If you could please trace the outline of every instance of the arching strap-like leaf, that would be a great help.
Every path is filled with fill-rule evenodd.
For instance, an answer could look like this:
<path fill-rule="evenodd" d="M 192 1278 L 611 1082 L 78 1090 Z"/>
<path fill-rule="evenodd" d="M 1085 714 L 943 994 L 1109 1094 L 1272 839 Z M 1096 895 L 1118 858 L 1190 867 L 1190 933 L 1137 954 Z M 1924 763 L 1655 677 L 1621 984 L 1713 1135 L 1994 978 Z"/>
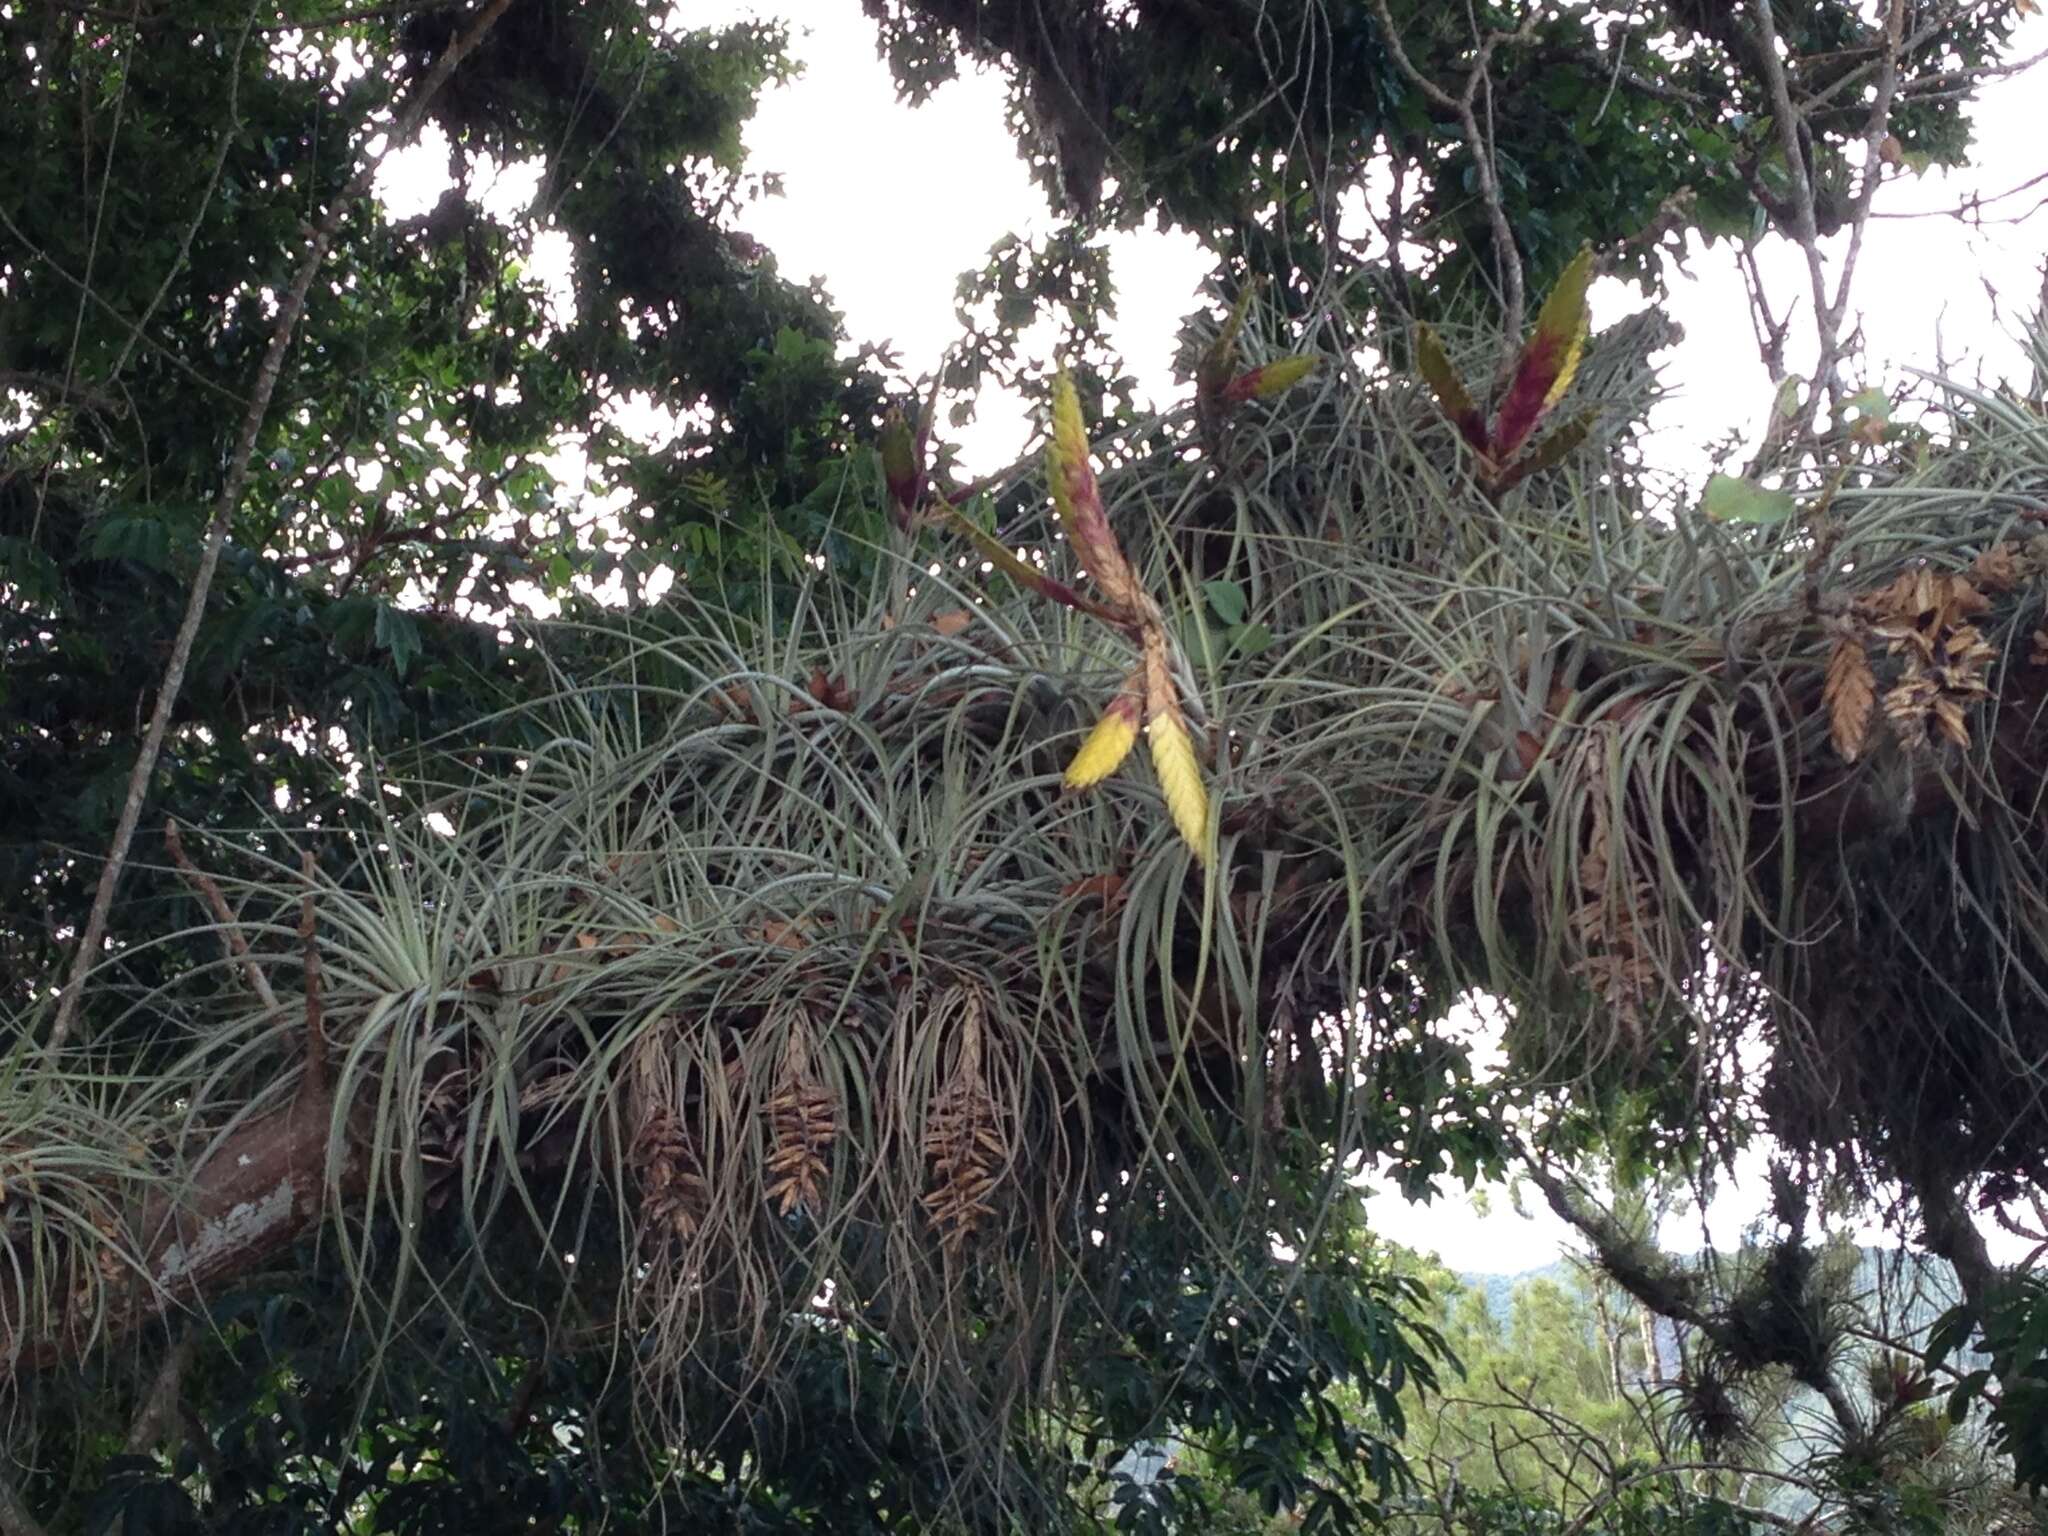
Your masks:
<path fill-rule="evenodd" d="M 1484 417 L 1466 388 L 1434 330 L 1425 323 L 1416 329 L 1415 348 L 1417 364 L 1444 414 L 1474 450 L 1490 461 L 1492 456 Z"/>
<path fill-rule="evenodd" d="M 1534 330 L 1519 356 L 1512 379 L 1497 412 L 1491 437 L 1495 455 L 1502 461 L 1511 459 L 1569 386 L 1581 358 L 1589 324 L 1587 293 L 1594 270 L 1591 246 L 1583 248 L 1565 270 L 1540 309 Z"/>

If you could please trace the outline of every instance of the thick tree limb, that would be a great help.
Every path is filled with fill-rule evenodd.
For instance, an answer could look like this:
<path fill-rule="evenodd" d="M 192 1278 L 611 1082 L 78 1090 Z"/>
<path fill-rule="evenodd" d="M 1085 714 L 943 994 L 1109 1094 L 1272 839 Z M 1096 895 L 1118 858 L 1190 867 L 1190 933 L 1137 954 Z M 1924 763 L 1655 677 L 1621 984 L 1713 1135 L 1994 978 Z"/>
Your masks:
<path fill-rule="evenodd" d="M 1701 1306 L 1695 1277 L 1662 1254 L 1654 1245 L 1637 1238 L 1575 1181 L 1552 1170 L 1526 1150 L 1523 1155 L 1531 1178 L 1543 1192 L 1553 1211 L 1588 1240 L 1602 1269 L 1628 1293 L 1658 1313 L 1692 1327 L 1713 1342 L 1727 1346 L 1736 1342 L 1725 1319 Z M 1860 1414 L 1839 1381 L 1830 1372 L 1805 1359 L 1786 1358 L 1780 1362 L 1791 1368 L 1794 1378 L 1823 1398 L 1844 1434 L 1860 1435 L 1866 1427 Z"/>
<path fill-rule="evenodd" d="M 86 979 L 101 951 L 113 902 L 188 665 L 229 528 L 249 478 L 253 458 L 288 351 L 314 279 L 356 201 L 367 190 L 385 156 L 415 135 L 430 103 L 464 57 L 473 50 L 511 4 L 511 0 L 488 0 L 471 25 L 451 42 L 411 96 L 387 134 L 384 150 L 367 158 L 316 226 L 290 287 L 281 298 L 271 340 L 260 365 L 239 437 L 207 528 L 198 571 L 165 671 L 144 741 L 129 780 L 122 811 L 58 1007 L 47 1047 L 52 1054 L 61 1050 L 73 1026 Z"/>
<path fill-rule="evenodd" d="M 126 1437 L 124 1448 L 128 1455 L 147 1455 L 154 1449 L 177 1419 L 184 1371 L 192 1356 L 197 1335 L 195 1328 L 186 1327 L 179 1333 L 158 1370 Z"/>
<path fill-rule="evenodd" d="M 1984 1302 L 1996 1282 L 1998 1270 L 1959 1190 L 1949 1181 L 1907 1179 L 1903 1183 L 1920 1204 L 1928 1248 L 1951 1264 L 1966 1302 L 1981 1316 Z"/>
<path fill-rule="evenodd" d="M 360 1195 L 366 1186 L 365 1163 L 353 1141 L 344 1141 L 339 1164 L 330 1163 L 334 1108 L 330 1092 L 302 1090 L 287 1106 L 249 1120 L 223 1134 L 188 1173 L 165 1190 L 148 1197 L 128 1225 L 128 1250 L 141 1255 L 140 1270 L 105 1312 L 94 1318 L 78 1317 L 54 1334 L 22 1337 L 24 1322 L 0 1316 L 0 1372 L 40 1368 L 67 1358 L 178 1306 L 198 1304 L 217 1285 L 247 1272 L 307 1234 L 328 1215 L 330 1192 L 344 1201 Z"/>

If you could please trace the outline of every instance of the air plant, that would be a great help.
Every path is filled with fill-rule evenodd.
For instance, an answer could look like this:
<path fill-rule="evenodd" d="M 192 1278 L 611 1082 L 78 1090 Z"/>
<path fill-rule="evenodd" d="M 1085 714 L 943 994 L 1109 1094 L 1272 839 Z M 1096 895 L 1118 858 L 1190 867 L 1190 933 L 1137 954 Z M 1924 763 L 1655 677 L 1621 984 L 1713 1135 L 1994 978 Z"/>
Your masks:
<path fill-rule="evenodd" d="M 1585 247 L 1566 268 L 1540 310 L 1533 331 L 1521 349 L 1490 422 L 1457 371 L 1435 331 L 1426 324 L 1418 326 L 1415 339 L 1416 362 L 1442 410 L 1478 459 L 1478 481 L 1490 496 L 1498 497 L 1530 474 L 1555 465 L 1587 439 L 1593 412 L 1581 413 L 1524 454 L 1534 434 L 1571 385 L 1581 360 L 1591 319 L 1586 295 L 1593 273 L 1592 251 Z"/>

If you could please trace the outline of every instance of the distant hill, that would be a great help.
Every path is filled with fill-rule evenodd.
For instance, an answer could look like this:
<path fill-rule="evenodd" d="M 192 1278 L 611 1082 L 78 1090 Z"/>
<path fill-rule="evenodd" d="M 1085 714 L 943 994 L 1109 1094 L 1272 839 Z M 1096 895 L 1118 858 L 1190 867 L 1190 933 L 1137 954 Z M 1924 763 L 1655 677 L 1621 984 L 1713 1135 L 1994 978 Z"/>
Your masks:
<path fill-rule="evenodd" d="M 1869 1323 L 1908 1345 L 1923 1341 L 1931 1325 L 1960 1299 L 1960 1292 L 1947 1261 L 1894 1249 L 1863 1248 L 1860 1252 L 1853 1295 Z M 1483 1293 L 1489 1312 L 1505 1326 L 1510 1321 L 1516 1291 L 1533 1280 L 1549 1279 L 1571 1287 L 1584 1272 L 1584 1265 L 1567 1257 L 1544 1266 L 1515 1273 L 1461 1273 L 1457 1277 L 1462 1285 Z M 1774 1445 L 1774 1453 L 1790 1465 L 1827 1448 L 1826 1416 L 1815 1399 L 1807 1411 L 1791 1414 L 1793 1426 Z M 1758 1494 L 1764 1505 L 1780 1516 L 1795 1519 L 1804 1514 L 1811 1501 L 1806 1495 L 1789 1486 Z M 1654 1324 L 1661 1371 L 1667 1377 L 1679 1367 L 1680 1351 L 1677 1329 L 1661 1317 Z M 1845 1373 L 1851 1398 L 1863 1399 L 1867 1390 L 1853 1373 Z M 1965 1369 L 1987 1363 L 1983 1356 L 1968 1351 L 1956 1362 Z"/>
<path fill-rule="evenodd" d="M 1580 1269 L 1574 1260 L 1561 1258 L 1542 1266 L 1513 1273 L 1459 1273 L 1456 1278 L 1462 1285 L 1483 1293 L 1489 1313 L 1504 1326 L 1510 1317 L 1514 1293 L 1522 1284 L 1539 1279 L 1550 1279 L 1562 1284 L 1570 1283 Z"/>
<path fill-rule="evenodd" d="M 1856 1292 L 1868 1307 L 1882 1310 L 1888 1327 L 1909 1334 L 1920 1334 L 1961 1298 L 1950 1267 L 1944 1260 L 1888 1248 L 1862 1248 L 1856 1278 Z M 1584 1271 L 1580 1261 L 1566 1256 L 1543 1266 L 1511 1273 L 1467 1272 L 1457 1274 L 1460 1284 L 1484 1293 L 1490 1314 L 1504 1323 L 1509 1319 L 1514 1293 L 1521 1284 L 1544 1278 L 1569 1286 Z M 1698 1255 L 1686 1255 L 1683 1261 L 1690 1262 Z"/>

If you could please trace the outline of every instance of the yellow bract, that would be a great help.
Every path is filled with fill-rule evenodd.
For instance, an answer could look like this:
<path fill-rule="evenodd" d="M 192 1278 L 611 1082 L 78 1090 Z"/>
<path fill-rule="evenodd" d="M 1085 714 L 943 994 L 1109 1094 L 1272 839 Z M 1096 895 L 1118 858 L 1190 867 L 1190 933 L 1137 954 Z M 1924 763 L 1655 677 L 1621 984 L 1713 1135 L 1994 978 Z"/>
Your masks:
<path fill-rule="evenodd" d="M 1120 766 L 1133 748 L 1137 735 L 1137 721 L 1119 700 L 1111 705 L 1089 735 L 1066 769 L 1062 784 L 1069 790 L 1085 789 L 1102 781 Z"/>
<path fill-rule="evenodd" d="M 1187 728 L 1177 712 L 1155 713 L 1146 725 L 1152 757 L 1170 815 L 1198 863 L 1206 863 L 1209 835 L 1209 803 Z"/>
<path fill-rule="evenodd" d="M 1268 398 L 1287 389 L 1308 375 L 1316 365 L 1316 358 L 1309 356 L 1290 356 L 1266 365 L 1259 371 L 1255 394 L 1258 398 Z"/>
<path fill-rule="evenodd" d="M 1085 550 L 1088 542 L 1076 525 L 1078 510 L 1075 504 L 1075 481 L 1084 475 L 1092 481 L 1088 442 L 1085 433 L 1077 394 L 1070 378 L 1063 370 L 1055 376 L 1052 397 L 1052 418 L 1049 448 L 1051 490 L 1057 510 L 1070 538 Z"/>
<path fill-rule="evenodd" d="M 1593 259 L 1590 247 L 1585 248 L 1570 262 L 1540 310 L 1531 347 L 1543 342 L 1562 343 L 1562 353 L 1556 364 L 1557 372 L 1542 401 L 1545 411 L 1555 405 L 1569 387 L 1580 363 L 1589 328 L 1590 317 L 1586 297 L 1593 273 Z"/>

